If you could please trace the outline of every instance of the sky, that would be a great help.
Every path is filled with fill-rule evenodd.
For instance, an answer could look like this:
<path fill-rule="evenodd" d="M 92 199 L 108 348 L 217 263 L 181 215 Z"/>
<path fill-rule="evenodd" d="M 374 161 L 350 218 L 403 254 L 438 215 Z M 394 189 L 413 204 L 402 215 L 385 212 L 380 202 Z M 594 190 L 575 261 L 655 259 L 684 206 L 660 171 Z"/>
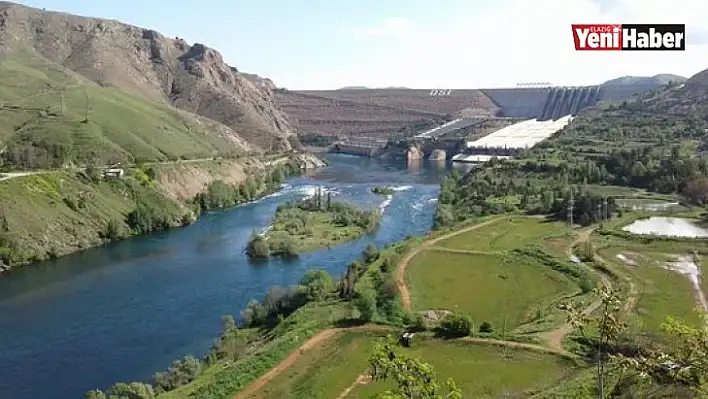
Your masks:
<path fill-rule="evenodd" d="M 576 85 L 597 84 L 623 75 L 649 76 L 661 73 L 671 73 L 688 77 L 708 67 L 708 0 L 336 0 L 202 0 L 191 2 L 175 0 L 123 0 L 114 2 L 90 0 L 27 0 L 21 2 L 29 6 L 117 20 L 158 31 L 168 36 L 179 36 L 191 43 L 202 43 L 219 51 L 227 62 L 239 70 L 271 78 L 277 86 L 295 90 L 334 89 L 345 86 L 387 87 L 396 86 L 424 89 L 513 87 L 520 82 L 549 82 L 556 85 Z M 685 52 L 575 52 L 570 26 L 574 23 L 684 23 L 687 27 Z"/>

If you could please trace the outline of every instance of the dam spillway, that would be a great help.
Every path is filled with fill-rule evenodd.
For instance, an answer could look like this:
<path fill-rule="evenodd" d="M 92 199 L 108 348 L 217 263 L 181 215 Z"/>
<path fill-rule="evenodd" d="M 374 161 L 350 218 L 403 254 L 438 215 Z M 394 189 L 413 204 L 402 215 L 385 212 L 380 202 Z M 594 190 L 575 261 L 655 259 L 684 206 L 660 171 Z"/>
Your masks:
<path fill-rule="evenodd" d="M 582 86 L 580 87 L 516 88 L 512 89 L 487 89 L 482 91 L 500 108 L 498 116 L 518 118 L 531 118 L 539 120 L 555 120 L 566 115 L 575 115 L 586 107 L 594 105 L 603 100 L 609 94 L 612 101 L 626 93 L 617 93 L 613 91 L 606 92 L 601 86 Z"/>

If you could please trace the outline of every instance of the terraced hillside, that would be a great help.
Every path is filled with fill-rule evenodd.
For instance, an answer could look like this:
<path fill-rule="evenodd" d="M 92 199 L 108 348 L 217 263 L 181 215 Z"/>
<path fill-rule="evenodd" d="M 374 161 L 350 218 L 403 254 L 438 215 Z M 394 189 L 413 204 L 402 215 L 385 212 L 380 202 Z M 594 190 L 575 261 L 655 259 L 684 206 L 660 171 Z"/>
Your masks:
<path fill-rule="evenodd" d="M 289 115 L 290 120 L 298 127 L 301 132 L 309 134 L 344 136 L 390 136 L 396 134 L 405 126 L 419 124 L 424 126 L 433 125 L 443 121 L 444 113 L 404 109 L 389 105 L 384 105 L 364 102 L 353 99 L 341 99 L 321 96 L 313 94 L 278 90 L 275 94 L 275 101 L 279 108 Z"/>
<path fill-rule="evenodd" d="M 290 116 L 292 121 L 303 133 L 330 136 L 389 136 L 405 132 L 419 134 L 454 118 L 475 118 L 497 116 L 526 119 L 554 120 L 569 114 L 574 114 L 601 101 L 622 101 L 636 94 L 654 90 L 666 83 L 665 79 L 627 77 L 596 86 L 576 87 L 531 88 L 463 90 L 452 89 L 448 95 L 431 96 L 430 90 L 395 88 L 371 89 L 359 88 L 319 91 L 296 91 L 278 90 L 275 97 L 276 104 Z"/>
<path fill-rule="evenodd" d="M 302 93 L 312 95 L 340 100 L 345 100 L 396 108 L 409 111 L 415 111 L 442 115 L 454 113 L 466 108 L 479 109 L 484 114 L 496 111 L 497 106 L 481 90 L 451 90 L 449 95 L 431 96 L 430 90 L 408 89 L 372 89 L 368 90 L 341 90 L 319 91 L 302 91 Z"/>

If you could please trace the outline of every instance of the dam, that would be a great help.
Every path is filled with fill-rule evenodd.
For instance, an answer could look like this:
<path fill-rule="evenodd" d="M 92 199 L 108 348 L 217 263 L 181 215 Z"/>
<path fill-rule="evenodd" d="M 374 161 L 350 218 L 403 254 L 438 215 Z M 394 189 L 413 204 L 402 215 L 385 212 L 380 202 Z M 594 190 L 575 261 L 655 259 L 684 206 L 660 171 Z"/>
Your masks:
<path fill-rule="evenodd" d="M 630 89 L 608 91 L 600 85 L 595 86 L 563 87 L 525 88 L 501 89 L 488 89 L 482 90 L 495 104 L 499 109 L 497 117 L 505 117 L 544 120 L 555 120 L 567 115 L 575 115 L 584 108 L 594 105 L 603 100 L 615 100 L 625 99 L 631 96 L 632 90 Z"/>
<path fill-rule="evenodd" d="M 464 90 L 458 95 L 454 89 L 451 96 L 455 111 L 447 114 L 447 122 L 415 132 L 408 140 L 422 148 L 427 156 L 429 152 L 440 149 L 450 152 L 462 150 L 463 155 L 496 156 L 512 156 L 522 150 L 507 140 L 518 142 L 526 142 L 525 135 L 529 134 L 528 140 L 535 141 L 524 144 L 524 148 L 529 148 L 536 144 L 536 136 L 551 137 L 549 131 L 555 129 L 559 130 L 585 109 L 604 101 L 625 101 L 636 95 L 658 89 L 656 82 L 645 84 L 626 84 L 618 85 L 606 84 L 587 86 L 553 86 L 549 84 L 537 84 L 512 88 Z M 347 154 L 369 156 L 376 156 L 386 151 L 387 140 L 381 136 L 374 138 L 373 130 L 364 136 L 351 135 L 331 146 L 329 151 Z M 454 145 L 453 141 L 468 137 L 480 138 L 516 123 L 524 123 L 510 130 L 506 130 L 499 134 L 507 134 L 513 131 L 513 136 L 505 137 L 503 146 L 491 145 L 483 141 L 468 147 Z M 440 101 L 436 97 L 432 100 L 419 90 L 398 90 L 401 104 L 412 102 L 423 104 L 427 101 L 431 103 L 431 107 Z M 464 93 L 474 91 L 478 95 L 470 97 Z M 464 110 L 474 110 L 473 115 L 465 115 Z M 485 97 L 488 101 L 478 101 Z M 360 96 L 364 94 L 356 92 Z"/>

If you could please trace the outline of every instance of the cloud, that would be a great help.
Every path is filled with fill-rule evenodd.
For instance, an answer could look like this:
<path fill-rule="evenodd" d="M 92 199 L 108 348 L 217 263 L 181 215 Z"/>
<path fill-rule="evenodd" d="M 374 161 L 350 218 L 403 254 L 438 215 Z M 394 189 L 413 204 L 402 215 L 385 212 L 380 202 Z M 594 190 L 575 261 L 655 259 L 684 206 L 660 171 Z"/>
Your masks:
<path fill-rule="evenodd" d="M 559 85 L 596 84 L 619 76 L 630 75 L 648 76 L 663 73 L 674 73 L 688 77 L 708 67 L 708 47 L 703 26 L 708 19 L 708 2 L 692 0 L 537 0 L 508 0 L 482 9 L 460 6 L 449 20 L 413 27 L 402 19 L 390 19 L 377 26 L 360 31 L 358 38 L 377 37 L 376 45 L 387 49 L 373 59 L 362 56 L 360 60 L 335 69 L 312 71 L 312 76 L 299 76 L 293 87 L 332 88 L 350 85 L 362 85 L 371 87 L 402 86 L 417 88 L 474 88 L 515 86 L 517 82 L 546 81 Z M 687 25 L 687 50 L 680 52 L 665 51 L 651 52 L 575 52 L 571 29 L 572 23 L 683 23 Z"/>
<path fill-rule="evenodd" d="M 380 24 L 355 30 L 353 34 L 355 38 L 360 39 L 383 38 L 401 38 L 410 33 L 412 29 L 412 25 L 410 21 L 404 18 L 396 17 L 384 19 Z"/>

